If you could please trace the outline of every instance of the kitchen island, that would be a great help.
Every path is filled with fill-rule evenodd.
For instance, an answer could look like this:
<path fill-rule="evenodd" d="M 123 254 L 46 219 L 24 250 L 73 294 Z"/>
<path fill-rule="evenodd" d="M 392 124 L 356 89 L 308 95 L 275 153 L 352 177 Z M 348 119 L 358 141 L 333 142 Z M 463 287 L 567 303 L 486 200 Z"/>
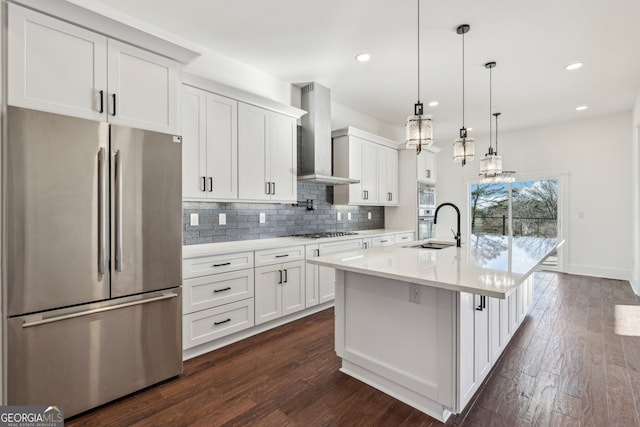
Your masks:
<path fill-rule="evenodd" d="M 564 242 L 543 238 L 511 238 L 499 236 L 472 236 L 462 247 L 446 246 L 441 249 L 426 249 L 412 245 L 387 247 L 318 257 L 307 262 L 336 269 L 335 322 L 335 347 L 337 355 L 342 358 L 342 371 L 444 422 L 453 413 L 460 413 L 471 399 L 530 309 L 533 301 L 533 270 Z"/>

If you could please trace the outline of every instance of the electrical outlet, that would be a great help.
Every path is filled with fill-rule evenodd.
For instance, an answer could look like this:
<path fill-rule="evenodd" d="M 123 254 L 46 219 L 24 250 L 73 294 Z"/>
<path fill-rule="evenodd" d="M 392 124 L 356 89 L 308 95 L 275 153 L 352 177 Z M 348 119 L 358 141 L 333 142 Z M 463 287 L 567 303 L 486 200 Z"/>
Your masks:
<path fill-rule="evenodd" d="M 409 302 L 419 304 L 421 303 L 421 285 L 414 284 L 410 284 L 409 287 Z"/>
<path fill-rule="evenodd" d="M 347 220 L 349 220 L 349 222 L 352 218 L 352 214 L 353 213 L 349 212 L 347 214 Z"/>
<path fill-rule="evenodd" d="M 220 213 L 219 216 L 219 225 L 226 225 L 226 214 L 224 213 Z"/>
<path fill-rule="evenodd" d="M 338 212 L 337 215 L 337 221 L 341 221 L 342 217 L 342 216 L 341 212 Z"/>
<path fill-rule="evenodd" d="M 264 224 L 266 221 L 266 216 L 264 212 L 260 212 L 262 213 L 259 213 L 259 223 Z"/>
<path fill-rule="evenodd" d="M 370 221 L 372 219 L 372 215 L 371 212 L 369 212 L 367 213 L 367 217 Z"/>
<path fill-rule="evenodd" d="M 198 226 L 199 224 L 199 217 L 198 213 L 190 213 L 190 226 Z"/>

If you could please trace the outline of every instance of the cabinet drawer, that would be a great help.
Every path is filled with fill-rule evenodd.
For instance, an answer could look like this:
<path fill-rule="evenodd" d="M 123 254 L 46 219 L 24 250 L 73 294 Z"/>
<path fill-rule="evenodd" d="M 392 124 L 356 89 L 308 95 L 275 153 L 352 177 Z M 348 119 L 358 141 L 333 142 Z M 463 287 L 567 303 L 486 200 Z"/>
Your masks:
<path fill-rule="evenodd" d="M 394 243 L 397 244 L 402 243 L 406 243 L 411 241 L 414 240 L 413 233 L 409 232 L 407 233 L 402 233 L 394 235 Z"/>
<path fill-rule="evenodd" d="M 254 326 L 254 300 L 251 298 L 245 300 L 228 304 L 194 313 L 188 314 L 183 317 L 183 349 L 187 349 L 222 337 L 248 328 Z"/>
<path fill-rule="evenodd" d="M 296 246 L 294 247 L 290 247 L 258 251 L 255 252 L 255 266 L 260 266 L 276 264 L 293 261 L 301 260 L 305 259 L 305 246 Z"/>
<path fill-rule="evenodd" d="M 381 236 L 373 237 L 372 240 L 372 247 L 377 247 L 384 246 L 393 245 L 395 244 L 394 237 L 393 235 L 384 235 L 386 236 Z"/>
<path fill-rule="evenodd" d="M 357 250 L 362 249 L 362 239 L 352 239 L 348 240 L 332 242 L 319 244 L 320 255 L 327 255 L 335 253 Z"/>
<path fill-rule="evenodd" d="M 254 293 L 254 278 L 253 269 L 246 269 L 238 271 L 220 274 L 211 275 L 195 278 L 185 279 L 183 283 L 183 313 L 185 314 L 234 302 L 253 297 Z"/>
<path fill-rule="evenodd" d="M 228 254 L 221 255 L 193 258 L 183 260 L 183 279 L 203 276 L 207 275 L 227 272 L 250 268 L 254 267 L 254 261 L 253 252 L 246 252 L 242 253 Z"/>

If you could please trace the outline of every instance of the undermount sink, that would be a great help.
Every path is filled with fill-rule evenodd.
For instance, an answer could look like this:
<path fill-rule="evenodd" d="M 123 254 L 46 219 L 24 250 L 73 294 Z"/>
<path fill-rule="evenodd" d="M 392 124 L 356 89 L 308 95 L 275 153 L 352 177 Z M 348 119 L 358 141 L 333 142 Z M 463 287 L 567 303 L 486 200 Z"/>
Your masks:
<path fill-rule="evenodd" d="M 407 246 L 412 248 L 431 249 L 437 250 L 455 246 L 455 243 L 451 242 L 442 242 L 430 241 L 428 242 L 422 243 L 418 245 L 409 246 Z"/>

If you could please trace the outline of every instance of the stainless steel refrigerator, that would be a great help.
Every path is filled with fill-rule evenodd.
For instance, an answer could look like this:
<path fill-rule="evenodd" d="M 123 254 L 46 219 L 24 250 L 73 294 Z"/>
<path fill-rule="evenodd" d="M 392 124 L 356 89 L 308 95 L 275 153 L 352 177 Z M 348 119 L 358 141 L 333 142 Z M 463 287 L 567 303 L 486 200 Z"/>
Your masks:
<path fill-rule="evenodd" d="M 179 374 L 182 370 L 181 329 L 181 260 L 182 238 L 181 181 L 181 146 L 179 137 L 9 106 L 7 112 L 7 140 L 5 148 L 5 249 L 7 338 L 6 357 L 7 398 L 10 405 L 62 405 L 67 417 Z"/>

